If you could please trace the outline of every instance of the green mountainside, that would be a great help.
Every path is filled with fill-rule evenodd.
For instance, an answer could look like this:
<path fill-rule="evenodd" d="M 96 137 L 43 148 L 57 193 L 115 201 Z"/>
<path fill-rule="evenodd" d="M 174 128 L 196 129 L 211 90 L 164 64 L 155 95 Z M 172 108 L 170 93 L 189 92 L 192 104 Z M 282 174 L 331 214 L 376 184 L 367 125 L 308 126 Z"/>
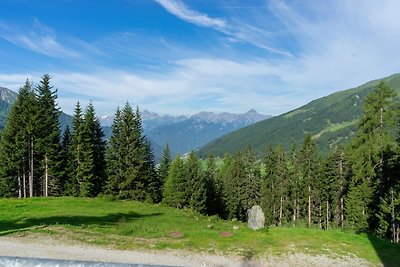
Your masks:
<path fill-rule="evenodd" d="M 226 153 L 233 153 L 239 150 L 243 150 L 247 145 L 251 145 L 261 156 L 265 153 L 267 146 L 272 145 L 282 144 L 287 151 L 294 144 L 300 146 L 303 142 L 306 134 L 311 134 L 318 149 L 323 156 L 326 156 L 331 148 L 339 144 L 346 145 L 354 134 L 355 129 L 357 128 L 358 120 L 362 114 L 363 102 L 367 94 L 371 92 L 380 81 L 383 80 L 393 89 L 398 93 L 400 92 L 400 74 L 395 74 L 388 77 L 377 80 L 371 81 L 358 87 L 334 93 L 330 95 L 313 101 L 297 109 L 283 114 L 254 124 L 218 138 L 202 147 L 197 153 L 203 157 L 210 153 L 221 156 Z"/>

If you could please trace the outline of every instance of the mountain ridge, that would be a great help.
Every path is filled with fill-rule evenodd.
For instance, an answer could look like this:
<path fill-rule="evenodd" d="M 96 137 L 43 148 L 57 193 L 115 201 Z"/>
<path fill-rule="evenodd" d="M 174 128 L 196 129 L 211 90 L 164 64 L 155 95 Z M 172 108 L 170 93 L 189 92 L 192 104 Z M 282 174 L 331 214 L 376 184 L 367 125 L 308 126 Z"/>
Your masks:
<path fill-rule="evenodd" d="M 199 149 L 198 155 L 204 157 L 210 153 L 215 155 L 222 156 L 226 153 L 234 153 L 239 150 L 243 150 L 248 145 L 252 146 L 259 155 L 263 155 L 269 145 L 275 145 L 282 144 L 287 152 L 293 144 L 301 146 L 304 140 L 305 134 L 311 134 L 318 149 L 323 156 L 327 156 L 330 149 L 339 144 L 346 145 L 355 133 L 357 127 L 358 121 L 362 114 L 362 104 L 367 94 L 372 91 L 379 82 L 383 80 L 393 89 L 399 94 L 400 92 L 400 74 L 394 74 L 384 78 L 373 80 L 356 87 L 335 92 L 329 95 L 312 101 L 300 107 L 267 120 L 261 121 L 220 137 L 212 141 Z"/>

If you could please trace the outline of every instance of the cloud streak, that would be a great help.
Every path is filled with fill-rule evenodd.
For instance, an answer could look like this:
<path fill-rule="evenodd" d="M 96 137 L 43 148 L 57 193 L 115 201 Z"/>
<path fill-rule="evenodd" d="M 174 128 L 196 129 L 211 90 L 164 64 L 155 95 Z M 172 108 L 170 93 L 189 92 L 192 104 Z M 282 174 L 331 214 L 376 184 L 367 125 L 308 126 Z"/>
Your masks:
<path fill-rule="evenodd" d="M 7 41 L 25 49 L 48 56 L 53 57 L 78 57 L 79 53 L 71 49 L 64 47 L 57 39 L 56 35 L 53 30 L 48 27 L 40 22 L 39 20 L 35 19 L 32 28 L 28 29 L 26 28 L 12 27 L 3 22 L 0 21 L 0 37 Z"/>
<path fill-rule="evenodd" d="M 212 18 L 205 14 L 196 11 L 189 8 L 182 2 L 178 0 L 154 0 L 162 6 L 169 12 L 174 15 L 183 20 L 200 26 L 210 27 L 214 28 L 218 30 L 222 30 L 226 28 L 226 20 L 219 18 Z"/>

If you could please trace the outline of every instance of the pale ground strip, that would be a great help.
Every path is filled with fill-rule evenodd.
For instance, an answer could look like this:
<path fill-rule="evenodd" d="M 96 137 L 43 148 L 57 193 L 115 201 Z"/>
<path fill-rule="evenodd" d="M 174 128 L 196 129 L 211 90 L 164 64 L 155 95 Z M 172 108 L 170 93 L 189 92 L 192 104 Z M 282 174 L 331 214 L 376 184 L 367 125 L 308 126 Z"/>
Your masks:
<path fill-rule="evenodd" d="M 89 261 L 140 264 L 165 265 L 178 266 L 222 266 L 237 267 L 282 266 L 358 266 L 372 266 L 365 261 L 359 258 L 345 257 L 335 259 L 320 255 L 309 255 L 298 253 L 282 256 L 273 256 L 251 261 L 247 261 L 235 256 L 229 256 L 215 255 L 203 253 L 195 253 L 184 251 L 167 250 L 159 251 L 129 251 L 110 249 L 92 246 L 80 243 L 67 243 L 44 237 L 37 238 L 19 237 L 0 237 L 0 256 L 10 256 L 57 259 Z"/>

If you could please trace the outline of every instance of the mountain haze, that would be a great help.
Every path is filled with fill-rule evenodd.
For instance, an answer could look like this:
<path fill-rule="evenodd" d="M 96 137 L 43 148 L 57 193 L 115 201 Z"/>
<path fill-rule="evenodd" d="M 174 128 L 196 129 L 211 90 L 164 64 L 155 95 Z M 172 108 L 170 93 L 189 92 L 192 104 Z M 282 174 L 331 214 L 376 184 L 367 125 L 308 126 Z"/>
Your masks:
<path fill-rule="evenodd" d="M 331 148 L 339 144 L 346 145 L 353 136 L 358 124 L 358 121 L 362 114 L 363 102 L 367 94 L 374 90 L 376 85 L 382 80 L 386 82 L 398 95 L 400 92 L 400 74 L 395 74 L 382 79 L 371 81 L 358 87 L 334 93 L 328 96 L 313 101 L 299 108 L 267 120 L 262 121 L 223 136 L 207 144 L 198 151 L 199 155 L 204 156 L 210 153 L 221 156 L 225 153 L 233 153 L 238 150 L 243 150 L 247 145 L 251 145 L 260 155 L 264 154 L 268 145 L 275 145 L 282 144 L 288 151 L 293 143 L 300 147 L 304 140 L 305 134 L 311 134 L 313 139 L 322 155 L 326 156 Z"/>

